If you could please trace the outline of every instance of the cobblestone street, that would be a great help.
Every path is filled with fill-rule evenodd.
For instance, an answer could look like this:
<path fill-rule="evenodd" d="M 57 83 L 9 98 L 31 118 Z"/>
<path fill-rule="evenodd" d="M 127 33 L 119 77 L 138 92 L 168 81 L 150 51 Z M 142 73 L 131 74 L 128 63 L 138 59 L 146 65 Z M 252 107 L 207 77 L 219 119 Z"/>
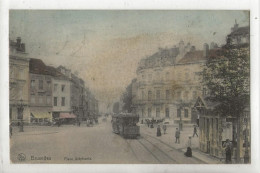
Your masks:
<path fill-rule="evenodd" d="M 169 163 L 173 164 L 180 163 L 192 164 L 205 163 L 220 163 L 220 162 L 198 151 L 198 137 L 192 138 L 193 157 L 189 158 L 183 155 L 187 146 L 188 136 L 191 136 L 193 132 L 193 128 L 191 125 L 183 128 L 181 133 L 180 144 L 176 144 L 174 136 L 176 126 L 172 125 L 168 127 L 167 132 L 160 137 L 156 137 L 156 128 L 149 128 L 145 125 L 141 123 L 141 136 L 137 139 L 125 139 L 120 136 L 113 133 L 110 121 L 106 121 L 92 127 L 86 127 L 86 124 L 82 124 L 80 127 L 72 125 L 62 125 L 61 127 L 41 126 L 25 126 L 25 132 L 18 132 L 18 128 L 14 128 L 14 132 L 11 141 L 11 160 L 15 163 L 25 163 L 29 162 L 36 163 L 138 163 L 154 163 L 160 164 Z M 27 158 L 20 160 L 21 153 Z"/>

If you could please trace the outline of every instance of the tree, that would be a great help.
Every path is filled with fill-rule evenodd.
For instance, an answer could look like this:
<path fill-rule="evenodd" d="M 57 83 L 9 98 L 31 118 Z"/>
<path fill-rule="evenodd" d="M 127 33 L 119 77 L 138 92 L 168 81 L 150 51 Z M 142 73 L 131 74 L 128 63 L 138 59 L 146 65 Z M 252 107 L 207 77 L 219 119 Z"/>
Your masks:
<path fill-rule="evenodd" d="M 128 85 L 125 92 L 123 93 L 122 98 L 123 104 L 123 108 L 122 106 L 123 111 L 131 112 L 133 108 L 132 105 L 132 101 L 133 97 L 132 92 L 132 83 Z"/>
<path fill-rule="evenodd" d="M 115 102 L 113 105 L 113 112 L 117 114 L 119 113 L 119 102 Z"/>
<path fill-rule="evenodd" d="M 237 124 L 237 148 L 241 147 L 240 146 L 240 137 L 241 133 L 240 126 L 240 120 L 243 115 L 243 112 L 246 107 L 249 106 L 250 96 L 250 90 L 249 92 L 250 84 L 250 65 L 249 46 L 248 44 L 240 45 L 236 45 L 227 44 L 223 48 L 219 50 L 216 56 L 208 57 L 205 67 L 203 71 L 203 81 L 204 85 L 208 88 L 209 92 L 209 96 L 206 98 L 211 101 L 217 103 L 217 105 L 213 110 L 220 115 L 225 117 L 230 116 L 236 118 Z M 240 149 L 237 149 L 236 158 L 238 163 L 240 159 Z"/>

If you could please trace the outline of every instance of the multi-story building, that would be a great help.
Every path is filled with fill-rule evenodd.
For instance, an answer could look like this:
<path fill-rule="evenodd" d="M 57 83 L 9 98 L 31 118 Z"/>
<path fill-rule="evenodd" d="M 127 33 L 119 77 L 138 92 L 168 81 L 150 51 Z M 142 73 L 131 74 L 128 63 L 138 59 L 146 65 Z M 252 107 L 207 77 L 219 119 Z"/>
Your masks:
<path fill-rule="evenodd" d="M 29 98 L 29 59 L 28 55 L 25 50 L 25 44 L 21 43 L 21 39 L 19 36 L 16 41 L 17 42 L 10 40 L 9 57 L 9 67 L 10 71 L 9 82 L 9 89 L 10 93 L 9 98 L 9 108 L 10 122 L 13 123 L 17 123 L 21 121 L 25 123 L 29 123 L 30 119 Z M 23 111 L 19 111 L 19 110 L 20 105 L 21 107 L 22 105 Z"/>
<path fill-rule="evenodd" d="M 137 70 L 137 80 L 134 84 L 133 89 L 137 91 L 131 91 L 136 94 L 133 99 L 133 104 L 135 108 L 135 112 L 144 119 L 148 118 L 161 119 L 169 119 L 179 123 L 180 120 L 185 123 L 189 123 L 193 122 L 195 123 L 198 117 L 193 112 L 193 106 L 196 98 L 206 92 L 206 90 L 202 88 L 200 81 L 200 73 L 202 70 L 202 66 L 207 56 L 210 56 L 216 52 L 215 49 L 209 49 L 208 43 L 204 45 L 204 50 L 197 51 L 194 46 L 189 43 L 185 46 L 183 41 L 180 41 L 179 46 L 169 49 L 161 49 L 151 56 L 145 59 L 141 60 L 140 64 Z"/>
<path fill-rule="evenodd" d="M 77 120 L 79 121 L 86 120 L 88 117 L 97 115 L 98 113 L 98 103 L 94 96 L 91 93 L 88 88 L 85 87 L 85 82 L 74 74 L 68 69 L 62 66 L 60 66 L 56 69 L 68 78 L 70 82 L 70 103 L 71 111 L 77 116 Z"/>
<path fill-rule="evenodd" d="M 42 60 L 38 59 L 31 58 L 29 64 L 30 86 L 30 116 L 31 114 L 30 122 L 33 123 L 43 123 L 52 121 L 52 75 L 48 67 L 44 64 Z"/>
<path fill-rule="evenodd" d="M 56 68 L 48 66 L 48 69 L 49 71 L 52 75 L 52 115 L 53 119 L 63 118 L 66 119 L 71 119 L 73 120 L 77 117 L 72 113 L 71 104 L 71 83 L 68 77 L 67 77 L 58 71 Z"/>

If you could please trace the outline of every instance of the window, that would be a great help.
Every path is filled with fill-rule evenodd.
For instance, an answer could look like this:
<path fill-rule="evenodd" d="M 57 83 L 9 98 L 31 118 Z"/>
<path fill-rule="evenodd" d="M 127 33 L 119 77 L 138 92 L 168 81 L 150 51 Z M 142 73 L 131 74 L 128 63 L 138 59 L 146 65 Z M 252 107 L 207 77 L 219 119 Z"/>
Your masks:
<path fill-rule="evenodd" d="M 181 91 L 178 91 L 177 94 L 177 99 L 181 99 Z"/>
<path fill-rule="evenodd" d="M 41 89 L 42 91 L 43 87 L 43 80 L 39 80 L 39 89 Z"/>
<path fill-rule="evenodd" d="M 181 115 L 181 109 L 177 109 L 177 117 L 180 117 Z"/>
<path fill-rule="evenodd" d="M 142 109 L 142 117 L 144 117 L 144 109 Z"/>
<path fill-rule="evenodd" d="M 61 87 L 61 91 L 64 92 L 65 90 L 65 85 L 62 85 Z"/>
<path fill-rule="evenodd" d="M 143 82 L 145 79 L 145 75 L 143 73 L 142 78 Z"/>
<path fill-rule="evenodd" d="M 178 80 L 181 80 L 182 76 L 181 73 L 178 73 Z"/>
<path fill-rule="evenodd" d="M 142 91 L 142 100 L 144 100 L 144 91 Z"/>
<path fill-rule="evenodd" d="M 169 118 L 169 108 L 166 108 L 165 111 L 165 117 L 168 118 Z"/>
<path fill-rule="evenodd" d="M 148 99 L 149 101 L 152 100 L 152 92 L 150 91 L 148 91 Z"/>
<path fill-rule="evenodd" d="M 159 100 L 160 100 L 160 90 L 157 90 L 156 93 L 156 99 Z"/>
<path fill-rule="evenodd" d="M 54 84 L 54 91 L 57 91 L 58 85 L 59 84 Z"/>
<path fill-rule="evenodd" d="M 43 102 L 43 96 L 39 96 L 39 103 L 42 104 Z"/>
<path fill-rule="evenodd" d="M 24 79 L 24 69 L 20 69 L 19 72 L 19 77 L 20 79 Z"/>
<path fill-rule="evenodd" d="M 30 85 L 33 90 L 35 87 L 35 80 L 31 80 L 31 85 Z"/>
<path fill-rule="evenodd" d="M 19 98 L 23 98 L 23 86 L 21 86 L 21 88 L 19 90 Z"/>
<path fill-rule="evenodd" d="M 187 71 L 185 74 L 185 80 L 188 80 L 189 78 L 189 73 Z"/>
<path fill-rule="evenodd" d="M 148 75 L 149 81 L 152 81 L 152 74 L 150 74 Z"/>
<path fill-rule="evenodd" d="M 61 106 L 65 106 L 65 97 L 62 97 L 62 102 Z"/>
<path fill-rule="evenodd" d="M 160 73 L 158 72 L 156 72 L 156 80 L 160 80 Z"/>
<path fill-rule="evenodd" d="M 156 108 L 156 117 L 160 117 L 160 108 Z"/>
<path fill-rule="evenodd" d="M 31 96 L 30 100 L 31 98 L 31 103 L 35 103 L 35 98 L 36 97 L 32 96 Z"/>
<path fill-rule="evenodd" d="M 193 99 L 196 99 L 197 97 L 197 91 L 193 91 Z"/>
<path fill-rule="evenodd" d="M 184 94 L 184 100 L 188 100 L 188 96 L 189 94 L 187 90 Z"/>
<path fill-rule="evenodd" d="M 51 97 L 47 97 L 47 104 L 51 104 Z"/>
<path fill-rule="evenodd" d="M 203 88 L 203 96 L 206 96 L 207 95 L 207 91 L 206 88 Z"/>
<path fill-rule="evenodd" d="M 57 97 L 54 97 L 54 106 L 57 106 Z"/>
<path fill-rule="evenodd" d="M 184 115 L 187 119 L 188 115 L 188 109 L 185 109 L 184 111 Z"/>
<path fill-rule="evenodd" d="M 165 79 L 166 81 L 169 80 L 169 72 L 167 72 L 165 76 Z"/>
<path fill-rule="evenodd" d="M 51 81 L 47 81 L 47 87 L 49 91 L 51 88 Z"/>
<path fill-rule="evenodd" d="M 166 93 L 166 100 L 169 100 L 170 96 L 170 94 L 169 90 L 166 90 L 165 95 Z"/>
<path fill-rule="evenodd" d="M 148 108 L 148 117 L 151 117 L 151 108 Z"/>

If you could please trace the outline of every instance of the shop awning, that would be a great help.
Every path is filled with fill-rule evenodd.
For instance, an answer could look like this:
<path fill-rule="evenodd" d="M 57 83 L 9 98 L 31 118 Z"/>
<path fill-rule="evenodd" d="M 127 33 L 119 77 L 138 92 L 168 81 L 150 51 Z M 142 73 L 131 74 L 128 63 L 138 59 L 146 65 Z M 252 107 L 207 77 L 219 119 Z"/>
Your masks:
<path fill-rule="evenodd" d="M 31 116 L 34 118 L 45 118 L 52 119 L 52 114 L 48 112 L 36 111 L 31 111 Z"/>
<path fill-rule="evenodd" d="M 71 113 L 60 113 L 60 118 L 76 118 L 76 115 L 75 115 Z"/>

